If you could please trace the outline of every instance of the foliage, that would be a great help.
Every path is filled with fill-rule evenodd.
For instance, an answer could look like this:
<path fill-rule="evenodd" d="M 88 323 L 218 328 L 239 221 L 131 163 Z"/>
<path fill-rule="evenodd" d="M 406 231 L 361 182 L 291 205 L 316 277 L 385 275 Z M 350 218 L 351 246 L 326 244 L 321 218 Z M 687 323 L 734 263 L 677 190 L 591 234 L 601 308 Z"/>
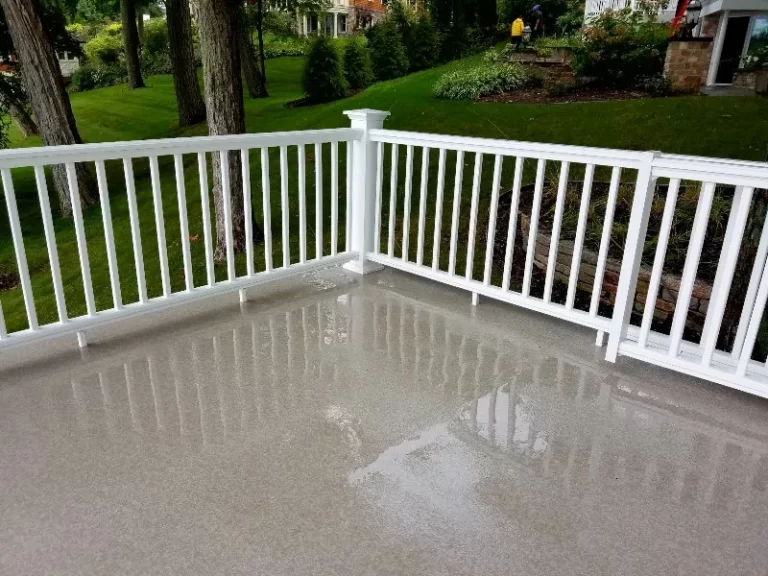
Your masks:
<path fill-rule="evenodd" d="M 264 49 L 266 59 L 290 56 L 304 56 L 307 52 L 308 44 L 306 40 L 295 38 L 285 38 L 287 39 L 275 40 L 265 43 Z"/>
<path fill-rule="evenodd" d="M 141 43 L 143 52 L 148 52 L 154 54 L 158 54 L 169 53 L 169 39 L 167 25 L 165 20 L 160 18 L 147 20 L 144 24 L 144 28 Z"/>
<path fill-rule="evenodd" d="M 768 44 L 753 48 L 751 46 L 744 60 L 744 64 L 743 69 L 747 71 L 756 71 L 768 67 Z"/>
<path fill-rule="evenodd" d="M 374 74 L 377 80 L 388 80 L 400 77 L 407 73 L 409 66 L 408 58 L 398 29 L 393 21 L 389 19 L 385 20 L 368 29 L 366 33 Z"/>
<path fill-rule="evenodd" d="M 662 75 L 658 75 L 654 77 L 640 78 L 636 86 L 649 94 L 649 95 L 657 97 L 666 96 L 672 93 L 672 89 L 670 81 Z"/>
<path fill-rule="evenodd" d="M 96 65 L 107 66 L 115 66 L 123 57 L 123 44 L 120 24 L 111 24 L 105 28 L 83 46 L 83 50 L 87 59 Z"/>
<path fill-rule="evenodd" d="M 354 39 L 347 43 L 344 49 L 344 60 L 343 64 L 345 76 L 350 89 L 362 89 L 370 85 L 373 75 L 369 53 L 366 47 L 360 39 Z"/>
<path fill-rule="evenodd" d="M 99 23 L 119 19 L 120 15 L 120 9 L 119 0 L 79 0 L 77 4 L 76 11 L 78 17 L 87 22 L 94 22 Z"/>
<path fill-rule="evenodd" d="M 569 35 L 578 31 L 582 26 L 584 22 L 585 4 L 584 0 L 567 0 L 565 11 L 555 19 L 555 27 L 558 33 L 562 35 Z"/>
<path fill-rule="evenodd" d="M 519 64 L 485 62 L 443 74 L 434 85 L 433 92 L 434 97 L 455 100 L 462 100 L 475 99 L 485 96 L 511 91 L 525 86 L 527 78 L 525 70 Z"/>
<path fill-rule="evenodd" d="M 670 35 L 670 27 L 645 20 L 641 13 L 626 10 L 618 12 L 605 12 L 591 22 L 583 31 L 583 43 L 575 48 L 572 66 L 577 75 L 593 77 L 603 86 L 634 87 L 642 77 L 649 78 L 659 76 L 663 71 L 664 58 Z"/>
<path fill-rule="evenodd" d="M 339 54 L 329 38 L 325 36 L 318 36 L 312 42 L 310 46 L 303 76 L 303 85 L 308 101 L 315 103 L 326 102 L 342 98 L 346 95 L 346 82 Z"/>
<path fill-rule="evenodd" d="M 272 34 L 278 38 L 283 39 L 295 36 L 295 13 L 284 12 L 276 10 L 269 10 L 264 13 L 264 32 Z"/>
<path fill-rule="evenodd" d="M 509 26 L 516 17 L 522 16 L 526 24 L 532 24 L 531 19 L 531 9 L 534 4 L 538 4 L 541 8 L 544 20 L 545 30 L 557 30 L 557 19 L 570 10 L 569 3 L 573 0 L 499 0 L 498 5 L 499 21 L 507 25 L 507 35 Z M 581 13 L 583 16 L 583 8 Z"/>
<path fill-rule="evenodd" d="M 86 63 L 78 68 L 72 75 L 70 79 L 70 91 L 75 92 L 81 92 L 114 85 L 127 81 L 125 68 L 119 64 L 107 66 L 90 63 Z"/>
<path fill-rule="evenodd" d="M 439 39 L 437 31 L 433 24 L 431 19 L 426 13 L 422 13 L 416 23 L 412 28 L 412 38 L 411 45 L 408 55 L 410 62 L 410 71 L 416 71 L 430 68 L 437 65 L 439 45 Z"/>
<path fill-rule="evenodd" d="M 46 33 L 54 50 L 58 52 L 66 52 L 76 55 L 82 54 L 80 44 L 66 28 L 66 19 L 58 3 L 54 0 L 40 0 L 40 5 L 42 9 L 42 18 Z M 0 9 L 0 54 L 13 54 L 15 51 L 3 12 Z"/>

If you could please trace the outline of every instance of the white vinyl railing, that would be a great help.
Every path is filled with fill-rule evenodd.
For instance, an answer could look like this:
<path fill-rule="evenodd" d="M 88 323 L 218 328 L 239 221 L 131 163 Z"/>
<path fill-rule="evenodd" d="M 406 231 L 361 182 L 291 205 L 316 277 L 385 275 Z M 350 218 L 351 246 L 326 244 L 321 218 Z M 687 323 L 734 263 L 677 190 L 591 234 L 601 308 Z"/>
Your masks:
<path fill-rule="evenodd" d="M 370 110 L 348 111 L 353 126 L 346 129 L 13 150 L 0 153 L 0 169 L 28 327 L 10 331 L 0 319 L 0 351 L 25 342 L 76 332 L 85 345 L 84 331 L 96 325 L 215 294 L 249 287 L 340 262 L 361 275 L 388 266 L 471 292 L 474 304 L 482 295 L 597 330 L 599 346 L 608 335 L 606 360 L 626 355 L 768 398 L 766 302 L 768 298 L 768 224 L 766 220 L 768 164 L 661 154 L 383 130 L 386 113 Z M 94 287 L 88 259 L 93 252 L 76 194 L 72 195 L 75 242 L 64 249 L 78 251 L 86 313 L 69 317 L 43 166 L 64 163 L 74 185 L 74 162 L 94 162 L 101 199 L 101 234 L 107 256 L 108 284 Z M 13 170 L 33 168 L 59 320 L 41 324 L 37 319 L 33 282 L 25 254 L 25 239 L 17 209 Z M 225 167 L 229 151 L 238 151 L 243 167 L 242 189 L 230 189 L 229 172 L 223 170 L 226 255 L 216 278 L 206 157 L 213 152 Z M 117 255 L 114 223 L 128 221 L 138 297 L 126 304 L 120 297 L 125 281 Z M 245 257 L 234 254 L 229 200 L 242 194 L 245 213 Z M 110 202 L 122 202 L 121 194 L 109 194 L 106 161 L 122 161 L 126 206 L 119 215 L 110 211 Z M 157 244 L 161 294 L 148 295 L 143 240 Z M 178 222 L 165 217 L 162 187 L 163 168 L 173 168 Z M 203 227 L 203 250 L 190 248 L 190 200 L 199 196 L 194 225 Z M 183 287 L 173 275 L 167 248 L 171 226 L 182 244 L 173 265 L 182 268 Z M 196 154 L 199 194 L 185 185 L 185 154 Z M 670 298 L 668 253 L 682 250 L 684 257 Z M 706 306 L 698 302 L 701 265 L 714 272 Z M 135 183 L 133 162 L 149 158 L 149 182 Z M 673 308 L 666 323 L 656 320 L 658 302 Z M 112 293 L 111 305 L 96 306 L 95 294 Z M 254 221 L 264 232 L 263 245 L 254 244 Z M 139 221 L 149 211 L 151 206 L 155 223 Z M 693 314 L 701 317 L 701 326 L 689 322 Z M 260 168 L 253 183 L 251 164 Z M 270 157 L 278 172 L 271 179 Z M 172 165 L 157 161 L 172 155 Z M 281 216 L 271 218 L 276 205 Z"/>

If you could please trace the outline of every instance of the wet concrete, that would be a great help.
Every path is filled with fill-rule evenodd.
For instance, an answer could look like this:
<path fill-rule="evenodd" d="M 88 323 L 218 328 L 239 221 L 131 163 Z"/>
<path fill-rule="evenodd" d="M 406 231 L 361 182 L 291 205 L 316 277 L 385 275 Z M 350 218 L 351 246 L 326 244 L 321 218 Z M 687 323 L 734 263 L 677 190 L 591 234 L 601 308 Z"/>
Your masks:
<path fill-rule="evenodd" d="M 613 366 L 603 361 L 592 332 L 487 300 L 473 310 L 469 295 L 387 270 L 362 281 L 334 268 L 282 286 L 260 289 L 241 310 L 228 298 L 135 322 L 129 335 L 124 328 L 91 334 L 91 346 L 81 358 L 70 340 L 17 352 L 0 367 L 0 574 L 26 574 L 493 574 L 561 575 L 636 574 L 767 574 L 768 550 L 768 402 L 626 359 Z"/>

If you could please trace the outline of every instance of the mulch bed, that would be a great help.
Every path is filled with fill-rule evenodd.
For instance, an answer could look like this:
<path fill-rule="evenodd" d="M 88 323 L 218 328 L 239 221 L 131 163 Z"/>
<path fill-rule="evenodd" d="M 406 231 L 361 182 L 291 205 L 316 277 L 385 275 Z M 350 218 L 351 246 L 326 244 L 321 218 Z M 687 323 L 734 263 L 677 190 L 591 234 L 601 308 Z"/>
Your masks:
<path fill-rule="evenodd" d="M 559 94 L 551 89 L 565 85 L 573 85 L 575 81 L 573 72 L 569 67 L 553 65 L 544 66 L 536 65 L 528 65 L 527 69 L 539 73 L 543 79 L 543 86 L 520 89 L 507 93 L 492 95 L 479 99 L 480 102 L 513 103 L 566 103 L 615 100 L 628 100 L 650 97 L 647 93 L 641 90 L 633 90 L 610 88 L 586 85 L 580 86 L 573 86 Z"/>
<path fill-rule="evenodd" d="M 640 91 L 633 91 L 613 89 L 591 88 L 585 88 L 578 91 L 556 96 L 550 95 L 546 87 L 521 89 L 511 92 L 483 97 L 478 101 L 483 102 L 510 103 L 568 103 L 581 102 L 636 99 L 649 97 L 647 93 Z"/>

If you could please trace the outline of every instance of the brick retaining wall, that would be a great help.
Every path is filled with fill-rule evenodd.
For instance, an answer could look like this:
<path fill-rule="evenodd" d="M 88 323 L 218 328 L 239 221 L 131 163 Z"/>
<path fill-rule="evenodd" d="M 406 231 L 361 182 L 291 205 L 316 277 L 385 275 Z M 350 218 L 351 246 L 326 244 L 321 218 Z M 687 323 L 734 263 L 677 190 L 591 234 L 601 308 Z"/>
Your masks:
<path fill-rule="evenodd" d="M 671 320 L 675 309 L 681 279 L 679 275 L 663 274 L 660 283 L 661 287 L 656 301 L 654 317 L 662 321 Z M 704 320 L 711 296 L 711 286 L 704 282 L 698 281 L 694 284 L 686 326 L 690 329 L 700 331 L 703 327 Z M 621 262 L 611 258 L 607 258 L 601 293 L 601 302 L 611 305 L 615 304 L 615 296 L 617 291 Z M 584 246 L 582 253 L 577 288 L 591 293 L 595 282 L 597 254 Z M 555 279 L 568 284 L 570 273 L 574 242 L 570 240 L 561 240 L 558 244 L 558 252 L 555 268 Z M 637 313 L 642 313 L 644 309 L 652 270 L 646 266 L 641 266 L 639 274 L 634 309 Z M 534 253 L 534 265 L 541 270 L 546 270 L 550 247 L 551 236 L 539 230 Z M 521 214 L 520 231 L 522 235 L 522 249 L 527 250 L 529 230 L 529 216 Z"/>

